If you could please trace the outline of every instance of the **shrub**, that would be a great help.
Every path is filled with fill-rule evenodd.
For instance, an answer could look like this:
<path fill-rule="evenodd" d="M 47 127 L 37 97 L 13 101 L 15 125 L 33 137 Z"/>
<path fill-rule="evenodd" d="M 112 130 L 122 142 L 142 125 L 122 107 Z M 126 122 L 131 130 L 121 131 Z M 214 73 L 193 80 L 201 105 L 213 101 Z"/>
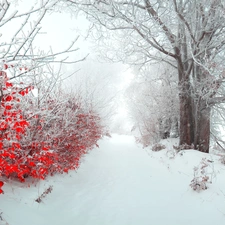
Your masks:
<path fill-rule="evenodd" d="M 205 159 L 207 158 L 203 158 L 201 161 L 199 166 L 198 167 L 194 167 L 194 177 L 191 181 L 190 187 L 195 191 L 207 190 L 206 189 L 208 188 L 208 184 L 211 183 L 212 183 L 212 179 L 210 179 L 210 175 L 212 175 L 213 171 L 209 171 L 210 167 L 210 163 L 212 163 L 212 161 L 208 160 Z"/>
<path fill-rule="evenodd" d="M 8 78 L 6 72 L 0 70 L 0 76 L 2 84 L 1 89 L 1 100 L 0 111 L 1 115 L 0 124 L 0 176 L 13 177 L 16 175 L 19 179 L 23 180 L 23 174 L 27 173 L 27 166 L 22 163 L 25 159 L 26 155 L 25 151 L 23 151 L 23 147 L 21 144 L 21 140 L 24 135 L 26 135 L 26 131 L 29 124 L 27 120 L 24 117 L 20 108 L 21 97 L 28 93 L 33 88 L 29 86 L 24 88 L 14 87 L 12 83 L 10 83 Z"/>
<path fill-rule="evenodd" d="M 182 150 L 194 149 L 194 145 L 183 144 L 178 146 L 173 146 L 174 149 L 178 152 L 180 152 Z"/>
<path fill-rule="evenodd" d="M 154 145 L 153 144 L 152 151 L 160 151 L 166 148 L 166 146 L 159 143 L 158 143 Z"/>
<path fill-rule="evenodd" d="M 78 168 L 81 156 L 94 146 L 101 137 L 102 132 L 102 128 L 100 124 L 100 117 L 91 110 L 86 112 L 82 109 L 79 103 L 74 99 L 64 100 L 64 102 L 59 102 L 48 95 L 43 104 L 36 106 L 35 101 L 29 94 L 33 88 L 32 86 L 18 87 L 9 82 L 6 72 L 0 70 L 0 77 L 2 81 L 0 114 L 1 112 L 0 129 L 0 176 L 17 179 L 24 182 L 27 177 L 31 177 L 44 180 L 47 175 L 53 175 L 56 173 L 68 172 L 69 170 Z M 26 108 L 23 108 L 22 99 L 26 99 Z M 3 192 L 0 186 L 0 192 Z"/>

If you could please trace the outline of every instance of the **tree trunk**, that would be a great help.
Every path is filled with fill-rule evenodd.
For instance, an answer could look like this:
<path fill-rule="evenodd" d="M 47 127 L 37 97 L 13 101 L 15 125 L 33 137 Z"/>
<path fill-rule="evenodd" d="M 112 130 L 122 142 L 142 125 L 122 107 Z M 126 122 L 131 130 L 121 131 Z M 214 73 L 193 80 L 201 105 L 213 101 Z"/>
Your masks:
<path fill-rule="evenodd" d="M 207 83 L 210 82 L 210 77 L 208 72 L 203 70 L 197 65 L 195 65 L 194 74 L 193 79 L 195 79 L 195 86 L 196 84 L 194 96 L 196 101 L 194 102 L 193 103 L 193 113 L 195 121 L 195 132 L 194 143 L 195 149 L 196 149 L 202 152 L 209 153 L 210 135 L 210 115 L 211 109 L 207 102 L 210 97 L 210 95 L 206 97 L 210 91 L 210 84 L 208 87 Z"/>
<path fill-rule="evenodd" d="M 189 95 L 181 94 L 180 95 L 180 145 L 184 145 L 186 144 L 191 146 L 193 144 L 194 148 L 202 152 L 209 153 L 210 135 L 210 114 L 211 110 L 209 106 L 207 106 L 207 101 L 202 99 L 201 100 L 198 105 L 194 105 L 194 102 Z M 193 113 L 192 108 L 197 109 L 197 113 Z"/>
<path fill-rule="evenodd" d="M 179 87 L 180 85 L 180 92 L 179 96 L 180 106 L 180 132 L 179 130 L 180 136 L 180 145 L 186 145 L 184 144 L 191 145 L 194 143 L 194 123 L 192 109 L 192 100 L 191 95 L 190 84 L 188 80 L 184 80 L 186 81 L 181 81 Z"/>
<path fill-rule="evenodd" d="M 191 110 L 191 104 L 190 97 L 188 96 L 181 96 L 180 99 L 180 137 L 180 145 L 185 145 L 183 144 L 191 145 L 194 143 L 193 124 L 193 120 Z"/>
<path fill-rule="evenodd" d="M 202 72 L 200 68 L 195 66 L 193 69 L 194 76 L 191 78 L 195 80 L 196 86 L 192 88 L 189 76 L 185 76 L 185 71 L 186 67 L 182 72 L 182 68 L 180 65 L 179 75 L 179 79 L 180 93 L 179 97 L 180 105 L 180 145 L 186 145 L 192 146 L 199 151 L 209 153 L 210 133 L 210 108 L 207 103 L 207 100 L 202 97 L 209 92 L 209 88 L 205 84 L 208 79 L 208 74 Z"/>
<path fill-rule="evenodd" d="M 210 135 L 210 114 L 211 110 L 210 107 L 207 106 L 207 104 L 206 100 L 201 100 L 196 118 L 195 118 L 197 126 L 195 126 L 195 140 L 194 142 L 195 148 L 202 152 L 209 153 Z"/>

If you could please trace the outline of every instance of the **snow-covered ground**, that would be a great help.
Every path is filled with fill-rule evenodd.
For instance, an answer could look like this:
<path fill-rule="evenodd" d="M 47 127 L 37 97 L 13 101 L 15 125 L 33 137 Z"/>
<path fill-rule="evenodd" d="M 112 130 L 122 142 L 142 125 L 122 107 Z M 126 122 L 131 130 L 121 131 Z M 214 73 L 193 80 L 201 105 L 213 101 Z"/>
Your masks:
<path fill-rule="evenodd" d="M 93 150 L 85 156 L 79 169 L 68 174 L 51 177 L 28 188 L 21 184 L 11 182 L 3 186 L 5 194 L 0 196 L 0 224 L 19 225 L 200 225 L 225 224 L 225 165 L 220 164 L 218 155 L 204 154 L 190 149 L 176 154 L 172 147 L 176 140 L 163 141 L 168 148 L 157 153 L 144 149 L 135 144 L 134 138 L 129 136 L 113 135 L 113 138 L 106 138 L 98 143 L 100 147 Z M 193 191 L 189 185 L 194 176 L 194 166 L 198 167 L 203 157 L 208 166 L 204 168 L 212 184 L 207 184 L 209 189 L 199 192 Z M 39 204 L 35 200 L 52 184 L 53 190 Z"/>

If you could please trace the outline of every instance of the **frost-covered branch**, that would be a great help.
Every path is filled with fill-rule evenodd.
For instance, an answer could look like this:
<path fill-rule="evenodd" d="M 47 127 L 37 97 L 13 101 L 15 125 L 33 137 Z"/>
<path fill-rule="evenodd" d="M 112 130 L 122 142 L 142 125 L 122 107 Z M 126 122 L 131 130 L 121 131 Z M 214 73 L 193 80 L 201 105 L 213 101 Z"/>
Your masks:
<path fill-rule="evenodd" d="M 30 10 L 22 12 L 22 9 L 12 12 L 14 5 L 5 0 L 0 4 L 0 26 L 3 30 L 2 37 L 5 37 L 4 29 L 15 29 L 10 22 L 15 23 L 17 28 L 12 36 L 5 38 L 5 40 L 0 43 L 0 58 L 1 64 L 7 65 L 7 67 L 15 68 L 18 67 L 29 67 L 29 69 L 19 75 L 18 73 L 10 78 L 15 78 L 21 75 L 22 76 L 26 75 L 29 71 L 33 71 L 33 64 L 38 67 L 40 67 L 50 63 L 66 63 L 71 64 L 80 62 L 86 59 L 87 55 L 78 59 L 73 60 L 69 60 L 69 55 L 78 51 L 80 49 L 74 45 L 77 44 L 78 37 L 75 37 L 73 42 L 66 48 L 60 51 L 55 52 L 51 49 L 48 51 L 40 51 L 35 49 L 34 42 L 36 38 L 39 34 L 42 28 L 41 24 L 44 20 L 47 14 L 54 10 L 55 6 L 60 7 L 61 0 L 49 0 L 41 1 L 39 6 L 34 5 Z M 23 18 L 22 24 L 21 22 L 21 18 Z M 38 64 L 33 62 L 38 62 Z"/>

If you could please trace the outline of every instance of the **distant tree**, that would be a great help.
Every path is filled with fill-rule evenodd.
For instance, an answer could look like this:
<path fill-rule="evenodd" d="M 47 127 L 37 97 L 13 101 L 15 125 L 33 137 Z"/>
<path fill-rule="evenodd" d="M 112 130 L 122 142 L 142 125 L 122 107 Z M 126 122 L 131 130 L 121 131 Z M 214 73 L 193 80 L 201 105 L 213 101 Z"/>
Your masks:
<path fill-rule="evenodd" d="M 133 131 L 138 129 L 139 133 L 135 132 L 137 139 L 141 142 L 146 146 L 153 143 L 157 142 L 161 139 L 164 139 L 170 137 L 177 137 L 179 134 L 178 128 L 179 110 L 179 104 L 177 83 L 177 79 L 175 79 L 174 74 L 175 70 L 170 68 L 169 69 L 167 65 L 161 66 L 156 70 L 154 70 L 153 67 L 143 69 L 141 74 L 137 78 L 133 80 L 126 93 L 128 108 L 134 123 Z"/>
<path fill-rule="evenodd" d="M 165 62 L 175 68 L 177 72 L 179 92 L 180 123 L 180 144 L 194 145 L 194 148 L 204 152 L 209 152 L 210 132 L 210 126 L 211 108 L 215 105 L 225 101 L 224 95 L 217 94 L 225 77 L 224 61 L 225 57 L 224 51 L 225 49 L 225 6 L 224 1 L 220 0 L 130 0 L 124 0 L 120 1 L 114 0 L 65 0 L 70 7 L 74 7 L 74 11 L 81 10 L 85 12 L 88 18 L 96 29 L 93 33 L 96 37 L 103 38 L 110 51 L 107 52 L 107 57 L 112 59 L 134 64 L 144 65 L 155 61 L 160 62 Z M 118 39 L 123 46 L 118 49 L 110 41 L 107 34 L 113 34 L 114 31 L 114 40 Z"/>

